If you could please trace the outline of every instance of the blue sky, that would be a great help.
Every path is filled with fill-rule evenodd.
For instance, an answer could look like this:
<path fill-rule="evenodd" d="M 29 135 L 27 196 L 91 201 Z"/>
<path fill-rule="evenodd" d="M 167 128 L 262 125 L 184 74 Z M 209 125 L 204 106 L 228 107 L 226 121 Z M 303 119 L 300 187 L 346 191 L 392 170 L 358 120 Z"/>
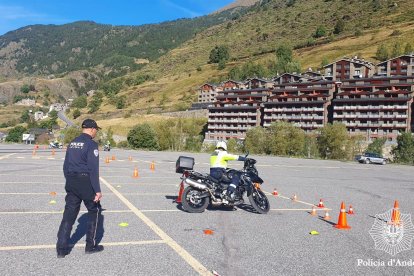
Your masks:
<path fill-rule="evenodd" d="M 124 0 L 16 0 L 0 0 L 0 35 L 6 34 L 5 33 L 28 25 L 39 24 L 63 24 L 81 20 L 90 20 L 99 23 L 118 25 L 140 25 L 150 23 L 154 23 L 181 18 L 189 18 L 208 14 L 235 1 L 233 0 Z"/>

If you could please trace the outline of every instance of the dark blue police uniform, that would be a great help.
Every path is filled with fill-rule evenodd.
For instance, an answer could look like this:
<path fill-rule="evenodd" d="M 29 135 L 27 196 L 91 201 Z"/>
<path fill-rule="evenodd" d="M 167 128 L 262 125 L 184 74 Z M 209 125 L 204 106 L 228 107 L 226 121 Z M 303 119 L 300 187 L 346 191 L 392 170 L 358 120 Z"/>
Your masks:
<path fill-rule="evenodd" d="M 62 221 L 57 235 L 58 239 L 56 246 L 58 257 L 63 257 L 68 254 L 70 250 L 68 242 L 69 242 L 71 231 L 79 212 L 82 200 L 88 211 L 88 219 L 86 237 L 86 244 L 85 253 L 92 253 L 97 249 L 96 238 L 96 233 L 100 209 L 100 203 L 94 201 L 96 193 L 101 193 L 99 178 L 99 154 L 97 142 L 93 141 L 91 136 L 85 133 L 83 133 L 76 138 L 68 145 L 63 168 L 64 175 L 66 179 L 65 189 L 67 194 L 65 198 L 66 203 Z M 95 121 L 91 120 L 94 124 L 98 130 L 98 128 Z M 85 128 L 86 119 L 82 125 Z"/>

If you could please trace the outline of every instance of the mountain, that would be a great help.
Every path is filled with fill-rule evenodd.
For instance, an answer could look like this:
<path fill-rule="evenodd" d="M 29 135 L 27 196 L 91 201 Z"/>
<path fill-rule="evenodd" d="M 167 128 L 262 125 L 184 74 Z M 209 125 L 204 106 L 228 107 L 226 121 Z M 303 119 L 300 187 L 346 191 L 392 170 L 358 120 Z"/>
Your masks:
<path fill-rule="evenodd" d="M 228 5 L 217 11 L 215 12 L 221 12 L 227 10 L 236 8 L 241 7 L 247 7 L 252 6 L 258 2 L 262 1 L 260 0 L 237 0 L 232 3 Z"/>
<path fill-rule="evenodd" d="M 279 45 L 290 45 L 294 50 L 294 56 L 304 71 L 309 67 L 319 68 L 322 62 L 331 62 L 338 58 L 357 55 L 375 63 L 379 61 L 376 57 L 376 52 L 379 45 L 385 45 L 390 53 L 403 51 L 407 43 L 414 47 L 414 7 L 411 0 L 369 0 L 365 1 L 347 0 L 262 0 L 247 8 L 237 8 L 191 20 L 187 19 L 153 25 L 134 27 L 124 27 L 104 26 L 89 22 L 81 22 L 60 26 L 33 26 L 24 28 L 0 37 L 0 52 L 0 58 L 8 62 L 7 66 L 0 61 L 0 67 L 18 69 L 20 73 L 32 74 L 62 72 L 85 68 L 89 72 L 106 66 L 104 74 L 94 73 L 90 80 L 100 78 L 96 87 L 101 89 L 105 96 L 101 107 L 93 116 L 100 120 L 128 117 L 133 121 L 136 115 L 161 111 L 186 110 L 196 99 L 196 90 L 205 82 L 219 82 L 229 78 L 229 72 L 242 66 L 251 66 L 251 63 L 264 66 L 263 77 L 269 77 L 278 74 L 271 66 L 276 62 L 275 51 Z M 209 56 L 212 48 L 222 45 L 228 47 L 231 56 L 223 69 L 219 69 L 217 64 L 209 64 Z M 182 27 L 187 33 L 180 43 L 171 43 L 176 35 L 171 34 L 175 29 L 171 26 L 169 33 L 161 27 L 169 24 Z M 55 34 L 58 38 L 52 43 L 46 33 L 38 31 L 40 27 L 55 32 L 58 27 L 62 34 Z M 126 106 L 118 110 L 114 103 L 122 97 L 126 100 Z M 126 74 L 112 74 L 113 68 L 124 69 Z M 200 23 L 200 27 L 195 32 L 191 25 L 196 25 L 197 20 L 210 23 Z M 135 63 L 147 62 L 147 64 L 131 65 L 131 57 Z M 153 39 L 154 32 L 159 32 L 165 35 L 157 35 Z M 40 47 L 44 44 L 50 48 Z M 142 32 L 134 32 L 139 28 Z M 59 47 L 66 50 L 61 52 Z"/>
<path fill-rule="evenodd" d="M 388 1 L 382 0 L 357 1 L 353 0 L 266 0 L 252 6 L 246 14 L 235 17 L 231 20 L 207 29 L 159 58 L 156 62 L 152 62 L 137 72 L 127 75 L 126 79 L 141 75 L 152 75 L 154 80 L 135 86 L 124 85 L 120 93 L 130 99 L 131 107 L 144 106 L 149 110 L 158 107 L 165 109 L 185 109 L 191 102 L 196 100 L 196 90 L 205 82 L 216 83 L 229 78 L 229 72 L 234 68 L 243 66 L 251 62 L 263 65 L 264 69 L 276 62 L 275 51 L 279 45 L 289 45 L 294 48 L 294 56 L 300 63 L 303 71 L 310 67 L 317 68 L 325 61 L 333 61 L 344 56 L 360 56 L 377 64 L 376 51 L 379 45 L 383 44 L 387 46 L 391 55 L 396 42 L 400 53 L 409 42 L 414 47 L 414 7 L 411 0 Z M 217 44 L 229 47 L 230 59 L 223 70 L 218 69 L 217 64 L 209 64 L 209 56 L 211 51 Z M 277 72 L 269 69 L 263 77 L 275 76 Z M 315 35 L 319 29 L 323 29 L 323 34 Z"/>
<path fill-rule="evenodd" d="M 222 12 L 190 19 L 183 19 L 155 24 L 136 26 L 116 26 L 99 24 L 88 21 L 83 21 L 60 25 L 35 25 L 24 27 L 0 36 L 0 75 L 7 77 L 19 75 L 42 75 L 57 74 L 99 66 L 102 66 L 120 71 L 134 70 L 151 61 L 152 61 L 191 38 L 198 33 L 210 27 L 230 20 L 233 16 L 233 10 L 227 10 Z"/>

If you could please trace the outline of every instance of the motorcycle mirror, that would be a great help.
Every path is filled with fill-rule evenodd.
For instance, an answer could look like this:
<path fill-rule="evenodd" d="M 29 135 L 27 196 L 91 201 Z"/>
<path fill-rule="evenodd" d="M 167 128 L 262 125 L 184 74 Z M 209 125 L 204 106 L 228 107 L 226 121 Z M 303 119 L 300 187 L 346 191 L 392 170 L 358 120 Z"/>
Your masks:
<path fill-rule="evenodd" d="M 248 154 L 249 156 L 249 152 L 248 150 L 245 156 L 247 159 Z"/>

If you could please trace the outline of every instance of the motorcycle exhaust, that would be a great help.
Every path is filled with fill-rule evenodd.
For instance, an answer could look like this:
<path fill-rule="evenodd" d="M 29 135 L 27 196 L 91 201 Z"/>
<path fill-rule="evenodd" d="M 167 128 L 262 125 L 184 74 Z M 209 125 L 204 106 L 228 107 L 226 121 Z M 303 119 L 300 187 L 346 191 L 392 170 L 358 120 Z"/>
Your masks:
<path fill-rule="evenodd" d="M 183 181 L 187 184 L 197 189 L 202 190 L 206 190 L 208 189 L 207 185 L 199 182 L 197 182 L 191 179 L 187 178 Z"/>

